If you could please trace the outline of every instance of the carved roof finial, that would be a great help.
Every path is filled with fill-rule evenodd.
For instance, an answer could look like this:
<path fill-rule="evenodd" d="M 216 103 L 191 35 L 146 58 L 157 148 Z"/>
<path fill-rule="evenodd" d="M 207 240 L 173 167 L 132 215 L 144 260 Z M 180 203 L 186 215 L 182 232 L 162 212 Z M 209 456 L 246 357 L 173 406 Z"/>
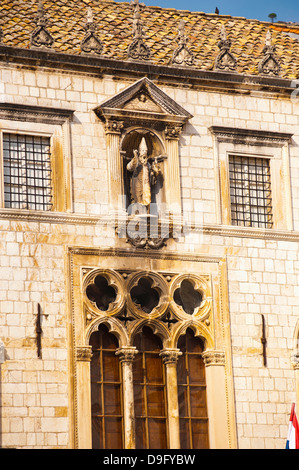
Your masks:
<path fill-rule="evenodd" d="M 224 25 L 222 25 L 221 28 L 221 34 L 220 32 L 221 41 L 227 41 L 227 36 L 226 29 Z"/>
<path fill-rule="evenodd" d="M 281 67 L 275 53 L 276 48 L 275 45 L 272 45 L 272 35 L 269 29 L 266 34 L 265 45 L 263 49 L 264 58 L 259 62 L 258 69 L 259 73 L 267 75 L 278 76 L 281 70 Z"/>
<path fill-rule="evenodd" d="M 270 30 L 268 30 L 266 34 L 265 46 L 266 45 L 268 47 L 272 45 L 272 35 Z"/>
<path fill-rule="evenodd" d="M 185 34 L 185 21 L 181 20 L 179 24 L 178 31 L 179 40 L 178 41 L 178 48 L 174 51 L 172 59 L 172 63 L 174 64 L 185 65 L 189 65 L 189 66 L 193 65 L 194 61 L 194 57 L 192 53 L 188 47 L 187 48 L 188 39 Z"/>
<path fill-rule="evenodd" d="M 150 57 L 150 50 L 148 46 L 144 43 L 143 38 L 144 34 L 142 29 L 142 25 L 140 11 L 140 6 L 146 6 L 143 4 L 139 4 L 139 0 L 134 0 L 130 2 L 134 7 L 133 31 L 133 40 L 131 44 L 128 49 L 128 57 L 132 59 L 138 60 L 148 60 Z"/>
<path fill-rule="evenodd" d="M 237 61 L 233 54 L 230 52 L 231 42 L 227 37 L 226 29 L 224 25 L 221 26 L 220 39 L 218 45 L 220 52 L 216 59 L 215 64 L 215 69 L 218 70 L 231 71 L 235 71 L 237 66 Z"/>
<path fill-rule="evenodd" d="M 47 17 L 46 17 L 42 0 L 39 0 L 38 5 L 37 15 L 35 19 L 37 26 L 32 33 L 31 36 L 30 46 L 38 48 L 45 47 L 49 48 L 53 45 L 54 41 L 53 37 L 50 33 L 46 28 L 48 21 Z"/>
<path fill-rule="evenodd" d="M 92 53 L 101 54 L 103 47 L 101 40 L 97 37 L 96 32 L 98 28 L 94 21 L 92 8 L 90 6 L 87 11 L 87 18 L 85 26 L 86 33 L 80 44 L 81 50 L 83 53 L 92 54 Z"/>
<path fill-rule="evenodd" d="M 90 7 L 88 7 L 87 14 L 87 24 L 94 23 L 93 16 L 92 8 Z"/>

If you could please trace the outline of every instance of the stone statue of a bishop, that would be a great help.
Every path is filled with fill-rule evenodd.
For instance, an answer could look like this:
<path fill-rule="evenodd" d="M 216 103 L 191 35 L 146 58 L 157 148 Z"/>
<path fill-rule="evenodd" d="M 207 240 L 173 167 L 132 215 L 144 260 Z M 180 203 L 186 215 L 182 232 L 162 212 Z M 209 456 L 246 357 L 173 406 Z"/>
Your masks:
<path fill-rule="evenodd" d="M 138 203 L 144 206 L 149 210 L 151 202 L 151 187 L 156 184 L 158 177 L 161 172 L 160 166 L 158 164 L 156 159 L 149 159 L 148 154 L 148 150 L 145 138 L 143 137 L 140 143 L 139 148 L 133 151 L 133 157 L 127 166 L 127 170 L 132 173 L 130 186 L 131 198 L 131 203 Z"/>

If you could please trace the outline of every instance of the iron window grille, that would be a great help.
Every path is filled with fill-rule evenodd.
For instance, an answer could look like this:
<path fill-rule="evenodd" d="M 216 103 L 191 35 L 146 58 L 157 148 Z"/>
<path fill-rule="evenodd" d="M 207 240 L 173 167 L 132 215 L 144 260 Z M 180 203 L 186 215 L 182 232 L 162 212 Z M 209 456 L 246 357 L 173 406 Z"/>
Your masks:
<path fill-rule="evenodd" d="M 231 221 L 232 225 L 250 227 L 269 228 L 273 228 L 273 219 L 271 190 L 270 167 L 269 159 L 265 158 L 259 158 L 231 155 L 229 159 L 230 193 L 231 201 Z"/>
<path fill-rule="evenodd" d="M 51 210 L 52 206 L 51 168 L 50 147 L 50 138 L 42 136 L 25 135 L 9 133 L 3 133 L 3 156 L 4 178 L 4 204 L 6 208 L 13 208 L 46 211 Z"/>

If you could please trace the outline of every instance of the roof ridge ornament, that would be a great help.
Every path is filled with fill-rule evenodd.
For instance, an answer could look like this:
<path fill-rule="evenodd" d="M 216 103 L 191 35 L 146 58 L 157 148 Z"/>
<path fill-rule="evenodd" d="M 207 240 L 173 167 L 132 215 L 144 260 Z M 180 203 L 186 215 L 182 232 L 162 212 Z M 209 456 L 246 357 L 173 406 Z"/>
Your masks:
<path fill-rule="evenodd" d="M 237 67 L 237 61 L 233 54 L 230 52 L 231 44 L 231 40 L 228 39 L 226 29 L 224 25 L 221 26 L 220 39 L 218 45 L 220 52 L 216 58 L 215 63 L 215 69 L 218 70 L 231 71 L 235 71 Z"/>
<path fill-rule="evenodd" d="M 31 35 L 30 43 L 30 47 L 40 48 L 44 47 L 51 48 L 54 42 L 54 39 L 51 34 L 46 28 L 48 21 L 47 17 L 46 17 L 42 0 L 39 0 L 38 4 L 38 8 L 37 15 L 35 19 L 37 26 L 34 30 Z"/>
<path fill-rule="evenodd" d="M 187 46 L 187 44 L 189 40 L 186 36 L 185 33 L 185 21 L 181 20 L 179 24 L 178 31 L 179 40 L 178 41 L 178 46 L 176 50 L 175 50 L 173 54 L 172 61 L 173 64 L 184 65 L 192 66 L 194 63 L 194 56 L 193 54 Z"/>
<path fill-rule="evenodd" d="M 97 37 L 96 32 L 98 27 L 94 21 L 92 9 L 91 7 L 88 7 L 87 14 L 87 18 L 85 26 L 86 33 L 80 44 L 81 52 L 89 54 L 95 53 L 97 54 L 101 54 L 103 47 L 101 40 Z"/>
<path fill-rule="evenodd" d="M 261 74 L 278 76 L 280 74 L 281 68 L 277 57 L 275 53 L 276 49 L 276 45 L 272 45 L 272 36 L 270 30 L 268 30 L 266 36 L 265 45 L 263 49 L 264 58 L 260 62 L 258 66 L 258 70 Z"/>
<path fill-rule="evenodd" d="M 149 60 L 151 53 L 149 47 L 144 43 L 143 38 L 144 34 L 142 29 L 142 25 L 140 11 L 140 6 L 146 6 L 143 4 L 139 4 L 139 0 L 134 0 L 130 3 L 134 5 L 133 33 L 133 40 L 128 49 L 127 53 L 129 58 L 136 60 Z"/>

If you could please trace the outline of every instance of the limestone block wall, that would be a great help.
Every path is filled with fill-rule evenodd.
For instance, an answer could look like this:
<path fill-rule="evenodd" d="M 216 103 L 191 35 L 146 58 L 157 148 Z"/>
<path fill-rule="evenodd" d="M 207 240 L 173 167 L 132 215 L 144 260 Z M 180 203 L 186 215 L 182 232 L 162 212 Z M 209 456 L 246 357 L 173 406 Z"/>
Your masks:
<path fill-rule="evenodd" d="M 298 321 L 298 287 L 299 275 L 298 244 L 299 214 L 298 103 L 276 96 L 236 95 L 160 85 L 161 89 L 193 115 L 182 134 L 179 142 L 181 171 L 182 202 L 185 215 L 199 226 L 215 226 L 218 222 L 218 195 L 214 142 L 208 127 L 213 125 L 290 133 L 294 134 L 290 149 L 291 184 L 293 232 L 283 236 L 276 232 L 272 239 L 256 230 L 251 238 L 248 230 L 245 234 L 198 231 L 170 242 L 164 250 L 220 256 L 227 259 L 229 306 L 230 311 L 238 446 L 242 448 L 284 448 L 291 403 L 297 401 L 295 372 L 290 359 L 296 348 L 296 329 Z M 1 366 L 1 445 L 5 447 L 66 448 L 72 446 L 70 427 L 69 355 L 67 347 L 69 335 L 67 285 L 69 281 L 66 260 L 67 246 L 106 247 L 127 247 L 124 240 L 118 240 L 113 230 L 104 224 L 72 219 L 72 214 L 67 214 L 65 220 L 59 223 L 53 218 L 46 221 L 41 219 L 23 220 L 0 209 L 0 335 L 5 346 L 6 360 Z M 107 159 L 104 127 L 92 110 L 98 105 L 133 83 L 135 79 L 120 81 L 111 76 L 98 77 L 43 69 L 35 71 L 4 65 L 0 67 L 0 82 L 4 92 L 0 98 L 3 102 L 75 109 L 74 119 L 71 125 L 73 194 L 73 216 L 96 217 L 106 213 L 108 206 Z M 35 336 L 37 302 L 42 306 L 42 359 L 37 358 Z M 261 314 L 265 315 L 267 343 L 267 367 L 263 367 L 261 339 Z"/>

